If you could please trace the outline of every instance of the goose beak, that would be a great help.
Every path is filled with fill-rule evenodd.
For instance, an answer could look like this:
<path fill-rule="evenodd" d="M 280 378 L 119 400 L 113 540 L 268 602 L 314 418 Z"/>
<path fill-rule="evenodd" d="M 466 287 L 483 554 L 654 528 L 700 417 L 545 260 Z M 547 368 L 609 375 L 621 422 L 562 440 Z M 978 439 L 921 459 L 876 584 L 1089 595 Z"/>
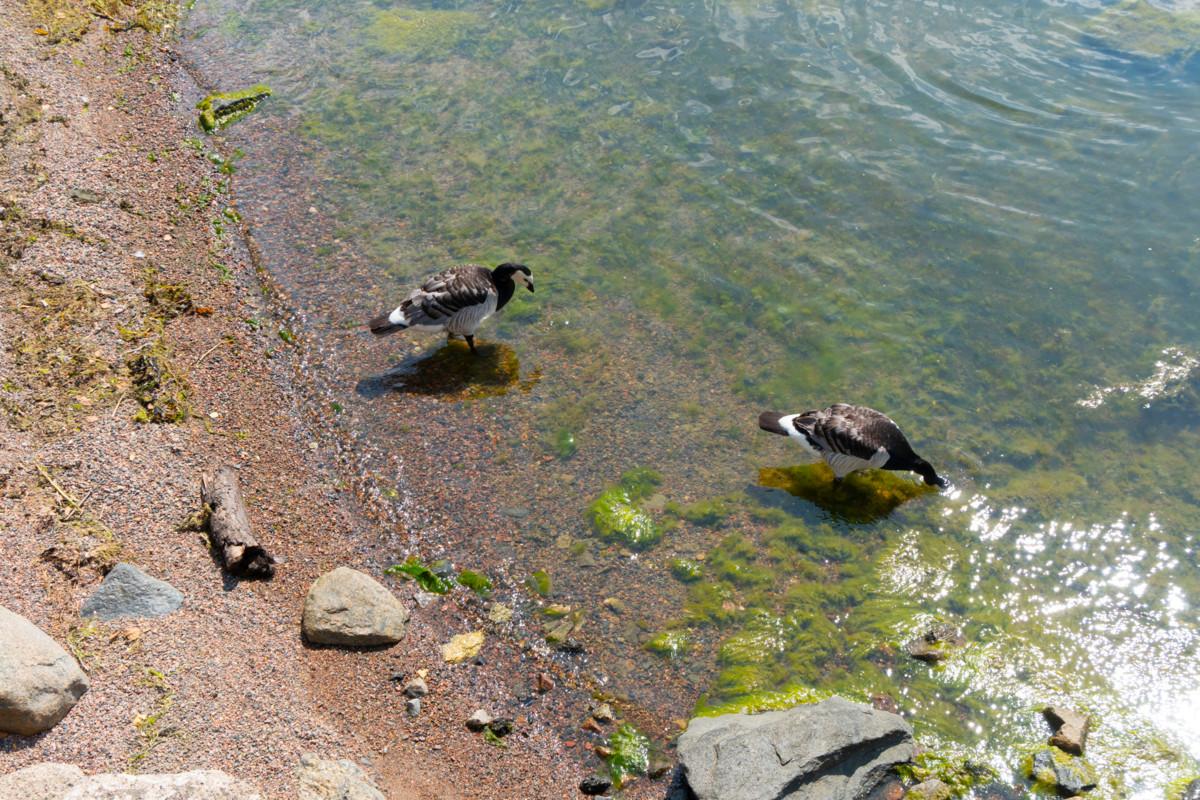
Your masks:
<path fill-rule="evenodd" d="M 526 278 L 526 285 L 529 292 L 534 293 L 534 284 L 530 278 Z"/>

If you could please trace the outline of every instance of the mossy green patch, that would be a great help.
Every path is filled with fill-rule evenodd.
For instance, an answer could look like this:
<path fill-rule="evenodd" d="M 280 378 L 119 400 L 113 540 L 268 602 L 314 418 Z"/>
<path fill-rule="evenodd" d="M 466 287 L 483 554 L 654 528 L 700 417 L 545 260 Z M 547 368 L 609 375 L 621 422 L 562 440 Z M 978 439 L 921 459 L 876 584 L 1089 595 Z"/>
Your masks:
<path fill-rule="evenodd" d="M 830 697 L 831 693 L 806 686 L 799 685 L 744 694 L 735 700 L 713 703 L 706 697 L 701 698 L 694 712 L 694 716 L 717 716 L 734 713 L 758 713 L 766 711 L 783 710 L 799 705 L 815 703 Z"/>
<path fill-rule="evenodd" d="M 458 583 L 466 587 L 482 597 L 487 597 L 491 592 L 493 586 L 492 582 L 486 575 L 470 570 L 465 569 L 460 571 L 457 577 Z"/>
<path fill-rule="evenodd" d="M 758 482 L 761 486 L 780 489 L 814 503 L 829 512 L 848 521 L 861 523 L 872 522 L 887 516 L 904 503 L 915 498 L 936 493 L 935 488 L 891 472 L 880 470 L 858 471 L 847 476 L 840 482 L 834 482 L 833 470 L 823 463 L 796 467 L 766 468 L 760 469 Z"/>
<path fill-rule="evenodd" d="M 390 566 L 384 570 L 385 574 L 394 575 L 400 575 L 416 581 L 425 591 L 440 594 L 447 594 L 453 587 L 455 583 L 452 579 L 437 573 L 415 556 L 409 556 L 403 563 Z"/>
<path fill-rule="evenodd" d="M 436 9 L 391 8 L 376 11 L 373 19 L 366 31 L 365 40 L 369 49 L 388 54 L 429 57 L 434 56 L 446 56 L 481 23 L 481 16 L 471 12 Z"/>
<path fill-rule="evenodd" d="M 266 84 L 258 84 L 245 89 L 229 92 L 218 92 L 210 94 L 197 103 L 199 125 L 205 132 L 210 133 L 221 130 L 245 117 L 257 109 L 260 103 L 271 95 L 271 90 Z"/>
<path fill-rule="evenodd" d="M 623 474 L 618 484 L 605 490 L 589 507 L 588 513 L 594 527 L 603 538 L 619 542 L 633 549 L 644 549 L 653 545 L 661 538 L 662 530 L 650 515 L 640 507 L 638 501 L 648 496 L 661 481 L 661 475 L 652 469 L 642 467 L 633 469 Z"/>
<path fill-rule="evenodd" d="M 918 783 L 933 779 L 940 780 L 948 786 L 955 797 L 965 795 L 977 786 L 996 780 L 998 776 L 993 769 L 964 753 L 931 749 L 927 749 L 918 753 L 910 763 L 901 765 L 897 768 L 900 776 L 905 782 Z"/>
<path fill-rule="evenodd" d="M 667 505 L 667 511 L 695 525 L 707 527 L 717 527 L 730 515 L 731 510 L 727 504 L 719 499 L 700 500 L 686 505 L 671 503 Z"/>
<path fill-rule="evenodd" d="M 149 348 L 145 348 L 126 362 L 132 381 L 132 392 L 140 407 L 133 417 L 136 422 L 157 424 L 182 423 L 190 416 L 190 387 L 186 379 L 175 366 L 164 337 L 160 336 Z"/>
<path fill-rule="evenodd" d="M 645 775 L 649 767 L 650 753 L 650 739 L 631 725 L 625 722 L 610 736 L 609 747 L 611 754 L 608 759 L 610 773 L 615 786 L 619 788 L 629 776 Z"/>
<path fill-rule="evenodd" d="M 647 641 L 644 646 L 648 651 L 675 659 L 688 651 L 690 638 L 686 630 L 671 630 L 661 632 Z"/>
<path fill-rule="evenodd" d="M 677 558 L 672 560 L 671 565 L 672 574 L 681 581 L 686 582 L 693 582 L 702 578 L 704 573 L 702 564 L 698 560 L 683 558 Z"/>
<path fill-rule="evenodd" d="M 477 342 L 478 355 L 472 354 L 464 341 L 453 340 L 438 348 L 431 354 L 424 354 L 403 364 L 398 371 L 388 376 L 385 384 L 396 391 L 431 396 L 446 402 L 455 402 L 501 396 L 514 389 L 527 392 L 540 381 L 540 373 L 535 371 L 523 379 L 521 375 L 519 358 L 513 349 L 501 343 L 491 342 Z"/>
<path fill-rule="evenodd" d="M 537 594 L 544 597 L 549 596 L 552 589 L 552 584 L 550 576 L 546 570 L 536 570 L 526 579 L 526 585 Z"/>

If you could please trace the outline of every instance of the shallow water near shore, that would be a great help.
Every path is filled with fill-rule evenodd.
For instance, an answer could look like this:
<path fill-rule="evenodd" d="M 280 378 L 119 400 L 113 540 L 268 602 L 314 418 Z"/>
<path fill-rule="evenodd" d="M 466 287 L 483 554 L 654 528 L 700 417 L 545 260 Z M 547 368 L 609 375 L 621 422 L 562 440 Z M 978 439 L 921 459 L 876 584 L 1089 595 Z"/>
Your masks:
<path fill-rule="evenodd" d="M 889 696 L 928 744 L 987 765 L 1007 780 L 1048 733 L 1037 709 L 1055 701 L 1094 715 L 1088 754 L 1104 796 L 1163 797 L 1200 759 L 1200 578 L 1196 567 L 1200 434 L 1200 164 L 1195 143 L 1200 123 L 1200 9 L 1186 4 L 762 2 L 329 3 L 322 0 L 198 0 L 188 22 L 185 53 L 221 88 L 268 82 L 274 96 L 226 136 L 239 149 L 238 195 L 267 269 L 295 307 L 320 426 L 338 434 L 333 459 L 393 524 L 385 535 L 363 533 L 362 551 L 383 566 L 413 554 L 489 573 L 530 634 L 543 626 L 527 575 L 547 571 L 550 601 L 583 610 L 587 671 L 597 686 L 666 718 L 783 705 L 836 692 L 858 700 Z M 758 410 L 797 411 L 839 401 L 869 404 L 890 414 L 953 487 L 930 493 L 905 474 L 859 475 L 834 488 L 822 468 L 796 468 L 787 442 L 756 430 Z M 428 334 L 372 340 L 361 323 L 398 302 L 407 286 L 450 262 L 526 262 L 537 282 L 483 330 L 484 362 Z M 968 643 L 935 668 L 907 657 L 903 645 L 936 620 L 962 627 Z"/>

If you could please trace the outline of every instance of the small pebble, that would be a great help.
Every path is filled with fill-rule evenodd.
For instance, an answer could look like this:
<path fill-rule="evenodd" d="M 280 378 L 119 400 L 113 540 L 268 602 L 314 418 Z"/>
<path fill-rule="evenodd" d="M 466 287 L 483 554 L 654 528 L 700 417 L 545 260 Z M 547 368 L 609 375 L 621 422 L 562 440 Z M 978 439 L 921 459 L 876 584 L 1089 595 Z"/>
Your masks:
<path fill-rule="evenodd" d="M 425 681 L 418 677 L 408 682 L 403 689 L 405 695 L 410 698 L 419 698 L 428 695 L 428 687 Z"/>
<path fill-rule="evenodd" d="M 537 690 L 541 693 L 546 693 L 551 691 L 555 688 L 555 684 L 552 678 L 546 673 L 543 672 L 538 674 L 537 679 Z"/>
<path fill-rule="evenodd" d="M 601 703 L 592 711 L 592 718 L 598 722 L 605 723 L 610 723 L 615 721 L 615 715 L 611 706 L 607 703 Z"/>
<path fill-rule="evenodd" d="M 492 716 L 482 708 L 474 712 L 466 722 L 466 727 L 471 730 L 477 732 L 481 731 L 489 725 L 493 720 Z"/>
<path fill-rule="evenodd" d="M 419 697 L 412 697 L 406 701 L 406 709 L 408 716 L 414 718 L 420 715 L 421 707 L 421 702 Z"/>
<path fill-rule="evenodd" d="M 611 788 L 612 784 L 611 780 L 602 776 L 597 775 L 593 775 L 583 779 L 579 785 L 579 789 L 583 794 L 593 796 L 603 794 Z"/>
<path fill-rule="evenodd" d="M 603 730 L 597 722 L 593 719 L 589 719 L 580 727 L 584 730 L 602 735 Z"/>

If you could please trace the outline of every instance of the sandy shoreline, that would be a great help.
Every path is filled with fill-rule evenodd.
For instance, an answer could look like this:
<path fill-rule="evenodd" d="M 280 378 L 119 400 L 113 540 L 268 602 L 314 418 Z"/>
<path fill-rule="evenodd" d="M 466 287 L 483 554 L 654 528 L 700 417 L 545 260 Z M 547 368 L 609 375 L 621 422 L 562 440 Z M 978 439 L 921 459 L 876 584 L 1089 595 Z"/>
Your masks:
<path fill-rule="evenodd" d="M 92 688 L 61 724 L 40 737 L 0 737 L 0 774 L 42 761 L 68 761 L 88 771 L 222 769 L 280 798 L 294 795 L 296 765 L 304 751 L 359 760 L 390 798 L 576 797 L 578 780 L 602 766 L 587 750 L 603 738 L 579 732 L 591 688 L 515 635 L 492 628 L 483 665 L 442 665 L 437 648 L 452 633 L 487 626 L 485 604 L 464 591 L 417 609 L 411 583 L 394 587 L 414 614 L 406 640 L 392 649 L 360 652 L 305 647 L 299 636 L 300 607 L 311 580 L 336 565 L 363 567 L 350 544 L 374 525 L 329 466 L 337 460 L 309 428 L 294 378 L 302 355 L 278 333 L 285 324 L 259 278 L 238 228 L 235 202 L 214 143 L 197 130 L 191 108 L 200 93 L 168 44 L 139 29 L 112 31 L 98 18 L 79 41 L 51 44 L 17 0 L 0 0 L 0 268 L 0 372 L 6 421 L 0 430 L 0 602 L 71 646 L 89 670 Z M 236 466 L 259 537 L 283 562 L 271 582 L 236 582 L 219 571 L 198 533 L 178 528 L 196 506 L 199 474 L 224 463 Z M 184 592 L 184 608 L 166 618 L 90 627 L 78 617 L 80 605 L 115 560 L 129 560 Z M 178 422 L 142 423 L 128 362 L 150 353 L 171 366 L 157 409 L 177 414 Z M 503 749 L 488 745 L 461 724 L 478 707 L 517 718 L 518 732 Z M 418 720 L 407 720 L 397 677 L 428 668 L 431 693 Z M 526 691 L 533 676 L 546 669 L 560 684 L 544 696 Z M 624 793 L 628 797 L 663 796 L 666 781 L 641 781 Z M 138 728 L 135 718 L 165 709 L 156 729 Z M 166 675 L 166 688 L 147 679 L 147 669 Z M 58 560 L 42 557 L 53 546 Z"/>

